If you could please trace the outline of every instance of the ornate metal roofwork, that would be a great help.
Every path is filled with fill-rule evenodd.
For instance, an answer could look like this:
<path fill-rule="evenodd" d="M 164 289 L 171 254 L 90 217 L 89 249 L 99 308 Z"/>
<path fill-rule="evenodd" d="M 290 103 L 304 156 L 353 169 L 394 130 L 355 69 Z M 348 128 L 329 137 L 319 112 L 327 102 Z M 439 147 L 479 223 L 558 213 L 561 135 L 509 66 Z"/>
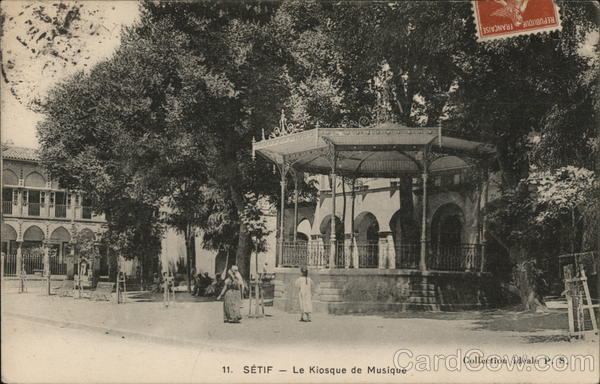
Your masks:
<path fill-rule="evenodd" d="M 280 136 L 253 143 L 253 154 L 258 154 L 278 164 L 290 166 L 299 171 L 318 174 L 331 173 L 332 153 L 336 156 L 335 166 L 337 174 L 359 175 L 366 177 L 396 177 L 402 174 L 416 174 L 422 172 L 423 154 L 427 153 L 429 172 L 434 173 L 468 166 L 466 159 L 484 159 L 494 156 L 496 152 L 495 146 L 481 142 L 443 135 L 439 127 L 430 127 L 410 128 L 397 124 L 388 123 L 375 126 L 358 128 L 319 128 Z"/>

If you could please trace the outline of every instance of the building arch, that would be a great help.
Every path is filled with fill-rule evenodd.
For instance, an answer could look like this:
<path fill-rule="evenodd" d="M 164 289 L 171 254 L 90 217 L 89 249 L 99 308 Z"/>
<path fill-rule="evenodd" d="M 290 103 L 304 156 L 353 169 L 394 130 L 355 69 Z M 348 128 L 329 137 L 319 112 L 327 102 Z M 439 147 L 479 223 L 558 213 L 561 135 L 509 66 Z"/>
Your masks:
<path fill-rule="evenodd" d="M 42 188 L 46 187 L 46 181 L 43 175 L 42 176 L 39 172 L 33 171 L 26 176 L 24 185 L 27 187 Z"/>
<path fill-rule="evenodd" d="M 355 237 L 358 250 L 358 257 L 359 267 L 364 268 L 374 268 L 378 266 L 379 248 L 379 236 L 380 226 L 374 214 L 370 212 L 362 212 L 355 218 Z"/>
<path fill-rule="evenodd" d="M 19 179 L 15 172 L 9 169 L 4 169 L 3 171 L 2 180 L 2 184 L 6 186 L 18 186 L 19 182 Z"/>
<path fill-rule="evenodd" d="M 329 240 L 331 232 L 331 215 L 326 215 L 321 222 L 320 228 L 320 232 L 324 237 L 325 241 Z M 344 233 L 344 227 L 339 217 L 335 216 L 335 231 L 336 239 L 339 240 L 343 239 Z"/>
<path fill-rule="evenodd" d="M 392 216 L 389 223 L 395 247 L 399 247 L 418 244 L 420 240 L 420 236 L 421 228 L 418 222 L 414 218 L 412 214 L 406 210 L 397 210 Z"/>
<path fill-rule="evenodd" d="M 79 233 L 79 236 L 80 238 L 94 241 L 96 240 L 96 237 L 94 233 L 91 229 L 87 228 L 83 228 Z"/>
<path fill-rule="evenodd" d="M 1 230 L 2 242 L 16 241 L 17 239 L 17 233 L 16 231 L 10 224 L 6 223 L 2 223 Z"/>
<path fill-rule="evenodd" d="M 311 229 L 312 227 L 309 219 L 308 218 L 304 218 L 304 219 L 300 221 L 297 227 L 297 240 L 300 241 L 308 241 L 310 237 Z"/>
<path fill-rule="evenodd" d="M 378 242 L 379 232 L 379 224 L 374 214 L 370 212 L 362 212 L 356 217 L 355 222 L 355 237 L 358 242 L 363 243 L 369 243 Z"/>
<path fill-rule="evenodd" d="M 50 237 L 50 240 L 55 241 L 62 243 L 71 241 L 71 236 L 67 229 L 63 228 L 65 227 L 60 226 L 53 231 Z"/>
<path fill-rule="evenodd" d="M 44 232 L 41 228 L 36 225 L 30 225 L 23 233 L 23 249 L 36 249 L 41 247 L 45 238 Z"/>
<path fill-rule="evenodd" d="M 465 217 L 461 207 L 453 203 L 448 203 L 439 207 L 435 212 L 432 218 L 431 233 L 431 243 L 434 251 L 438 251 L 443 248 L 459 248 L 465 241 Z"/>

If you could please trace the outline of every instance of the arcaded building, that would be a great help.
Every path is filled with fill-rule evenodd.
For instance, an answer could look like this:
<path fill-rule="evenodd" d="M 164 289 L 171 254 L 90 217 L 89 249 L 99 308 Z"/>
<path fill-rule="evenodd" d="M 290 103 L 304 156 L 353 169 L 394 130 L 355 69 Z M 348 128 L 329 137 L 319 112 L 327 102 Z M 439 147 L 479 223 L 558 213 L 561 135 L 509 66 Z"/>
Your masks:
<path fill-rule="evenodd" d="M 49 270 L 52 275 L 67 275 L 72 277 L 76 270 L 73 242 L 75 232 L 95 240 L 103 228 L 104 216 L 93 212 L 88 198 L 82 193 L 62 188 L 57 181 L 51 178 L 45 168 L 41 165 L 36 149 L 10 146 L 2 151 L 3 166 L 2 171 L 2 251 L 5 255 L 4 264 L 4 275 L 9 276 L 17 274 L 17 266 L 21 259 L 26 273 L 32 275 L 41 275 L 44 270 L 44 256 L 47 251 L 49 258 Z M 108 274 L 106 258 L 101 258 L 94 266 L 98 274 Z"/>

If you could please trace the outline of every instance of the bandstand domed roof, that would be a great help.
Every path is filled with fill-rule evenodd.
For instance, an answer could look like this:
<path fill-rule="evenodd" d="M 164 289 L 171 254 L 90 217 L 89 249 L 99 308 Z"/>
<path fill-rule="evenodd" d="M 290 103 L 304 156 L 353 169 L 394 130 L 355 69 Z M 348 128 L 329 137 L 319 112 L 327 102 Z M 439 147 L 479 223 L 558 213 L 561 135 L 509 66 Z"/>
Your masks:
<path fill-rule="evenodd" d="M 369 177 L 397 177 L 402 174 L 411 175 L 421 173 L 424 151 L 435 154 L 429 165 L 429 171 L 433 173 L 465 167 L 467 165 L 463 158 L 484 158 L 494 156 L 497 149 L 491 144 L 444 135 L 439 127 L 425 127 L 413 128 L 391 123 L 387 123 L 376 126 L 359 128 L 318 128 L 285 135 L 253 143 L 253 152 L 262 156 L 278 164 L 286 164 L 299 171 L 316 174 L 327 174 L 331 172 L 331 161 L 333 151 L 337 156 L 336 173 Z"/>

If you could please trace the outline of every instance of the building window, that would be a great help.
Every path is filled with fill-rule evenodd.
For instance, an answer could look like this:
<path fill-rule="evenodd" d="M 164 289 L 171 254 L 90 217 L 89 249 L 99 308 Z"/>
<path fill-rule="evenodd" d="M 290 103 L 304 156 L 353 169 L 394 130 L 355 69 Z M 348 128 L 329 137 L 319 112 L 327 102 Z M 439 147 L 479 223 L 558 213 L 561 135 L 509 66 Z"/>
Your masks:
<path fill-rule="evenodd" d="M 87 197 L 83 197 L 82 200 L 82 218 L 85 219 L 91 219 L 92 217 L 92 210 L 91 206 L 92 204 L 91 199 Z"/>
<path fill-rule="evenodd" d="M 55 192 L 54 195 L 55 203 L 54 214 L 55 212 L 55 217 L 61 218 L 65 218 L 66 216 L 67 207 L 66 194 L 65 192 Z"/>
<path fill-rule="evenodd" d="M 454 173 L 453 180 L 454 185 L 457 185 L 461 183 L 461 174 L 459 173 L 455 174 Z"/>
<path fill-rule="evenodd" d="M 27 191 L 28 213 L 29 216 L 40 216 L 41 198 L 41 191 L 31 190 Z"/>
<path fill-rule="evenodd" d="M 3 188 L 2 193 L 2 201 L 3 201 L 2 205 L 3 213 L 6 214 L 12 214 L 13 200 L 13 189 L 11 188 Z"/>

